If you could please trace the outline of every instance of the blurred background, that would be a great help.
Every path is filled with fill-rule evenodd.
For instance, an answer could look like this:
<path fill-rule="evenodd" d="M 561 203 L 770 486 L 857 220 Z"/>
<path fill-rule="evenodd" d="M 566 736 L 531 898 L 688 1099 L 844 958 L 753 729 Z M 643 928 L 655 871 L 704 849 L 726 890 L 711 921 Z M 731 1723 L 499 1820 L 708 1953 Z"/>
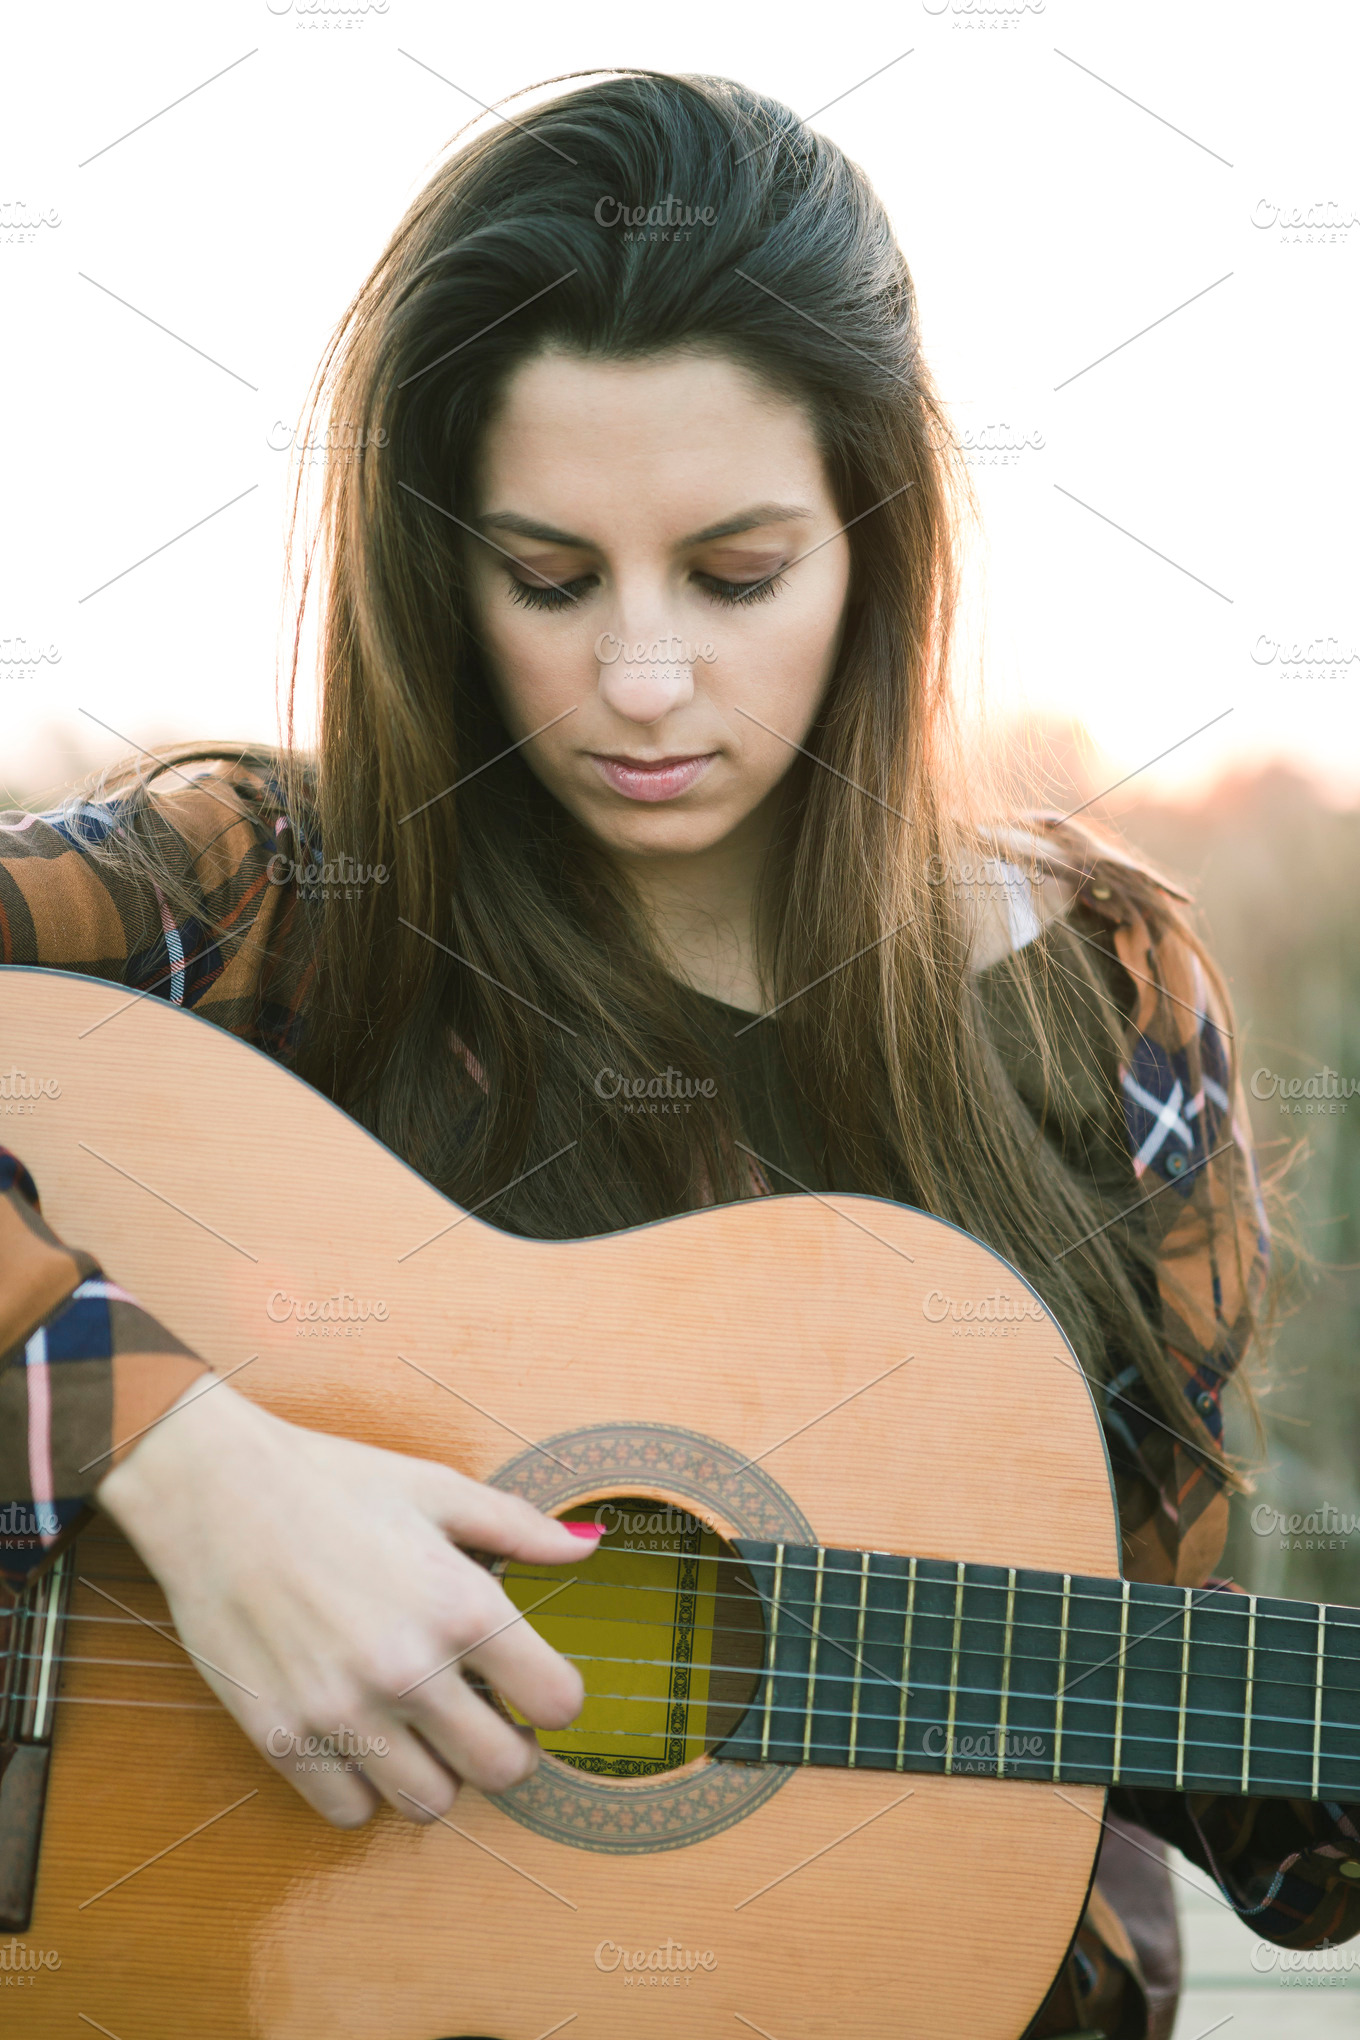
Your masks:
<path fill-rule="evenodd" d="M 1 802 L 36 803 L 122 751 L 187 736 L 274 740 L 286 603 L 282 536 L 293 474 L 327 456 L 296 443 L 303 398 L 327 338 L 395 222 L 456 134 L 533 113 L 532 83 L 600 64 L 725 73 L 777 95 L 860 161 L 889 206 L 918 288 L 926 353 L 952 414 L 982 512 L 972 558 L 969 670 L 985 672 L 993 739 L 1041 760 L 1035 791 L 1064 809 L 1105 794 L 1091 810 L 1191 886 L 1239 1006 L 1243 1068 L 1264 1087 L 1326 1071 L 1360 1083 L 1360 687 L 1354 362 L 1360 311 L 1360 176 L 1351 139 L 1360 18 L 1339 0 L 1282 13 L 1250 0 L 1146 0 L 1135 12 L 1090 0 L 860 0 L 793 21 L 708 0 L 652 11 L 600 0 L 585 14 L 529 0 L 512 17 L 411 0 L 228 0 L 208 11 L 137 0 L 119 10 L 21 10 L 5 31 L 16 79 L 0 144 L 0 332 L 9 480 L 0 497 Z M 1360 1241 L 1360 1096 L 1285 1112 L 1273 1094 L 1250 1107 L 1265 1164 L 1285 1170 L 1311 1269 L 1259 1389 L 1267 1431 L 1255 1494 L 1236 1513 L 1229 1559 L 1237 1578 L 1260 1591 L 1360 1601 Z M 1230 1922 L 1238 1983 L 1198 1986 L 1177 2032 L 1193 2040 L 1220 2001 L 1247 2034 L 1331 2033 L 1335 1992 L 1301 2002 L 1250 1971 L 1245 1933 Z M 314 695 L 304 676 L 298 729 L 311 729 Z"/>

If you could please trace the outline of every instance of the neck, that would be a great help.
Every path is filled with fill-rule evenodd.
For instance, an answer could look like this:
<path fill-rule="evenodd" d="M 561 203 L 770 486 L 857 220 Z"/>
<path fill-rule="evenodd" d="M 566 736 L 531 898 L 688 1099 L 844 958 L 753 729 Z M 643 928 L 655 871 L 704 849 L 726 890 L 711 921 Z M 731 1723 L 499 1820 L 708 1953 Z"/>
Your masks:
<path fill-rule="evenodd" d="M 766 802 L 717 843 L 705 849 L 680 855 L 615 854 L 639 896 L 643 913 L 660 954 L 674 976 L 701 993 L 752 1012 L 760 1012 L 769 1001 L 759 970 L 757 912 L 760 873 L 773 836 L 773 817 Z"/>
<path fill-rule="evenodd" d="M 737 1542 L 766 1607 L 767 1651 L 758 1691 L 741 1725 L 719 1752 L 729 1758 L 1008 1776 L 1039 1781 L 1123 1784 L 1168 1790 L 1353 1801 L 1360 1793 L 1360 1611 L 1214 1589 L 1189 1589 L 937 1560 Z"/>

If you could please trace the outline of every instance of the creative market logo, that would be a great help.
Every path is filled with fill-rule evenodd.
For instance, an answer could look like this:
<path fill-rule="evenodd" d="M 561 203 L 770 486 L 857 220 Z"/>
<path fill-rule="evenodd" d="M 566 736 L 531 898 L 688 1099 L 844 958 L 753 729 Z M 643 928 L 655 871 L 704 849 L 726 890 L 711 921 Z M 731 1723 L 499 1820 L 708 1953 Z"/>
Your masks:
<path fill-rule="evenodd" d="M 922 1314 L 931 1325 L 950 1324 L 952 1337 L 1016 1337 L 1024 1323 L 1043 1321 L 1048 1314 L 1037 1296 L 1018 1296 L 1002 1289 L 981 1297 L 955 1298 L 935 1288 L 923 1299 Z"/>
<path fill-rule="evenodd" d="M 711 227 L 717 221 L 717 211 L 712 206 L 692 207 L 669 194 L 665 200 L 649 205 L 627 205 L 611 194 L 605 194 L 595 203 L 594 216 L 597 224 L 608 229 L 620 229 L 625 242 L 666 242 L 688 240 L 694 229 Z"/>
<path fill-rule="evenodd" d="M 0 1115 L 9 1116 L 33 1114 L 43 1101 L 61 1097 L 61 1083 L 54 1077 L 35 1077 L 13 1065 L 9 1073 L 0 1072 Z"/>
<path fill-rule="evenodd" d="M 1360 1533 L 1360 1512 L 1339 1510 L 1332 1502 L 1325 1502 L 1318 1507 L 1307 1511 L 1284 1511 L 1268 1503 L 1257 1504 L 1251 1512 L 1250 1521 L 1254 1534 L 1262 1538 L 1279 1536 L 1281 1550 L 1334 1550 L 1343 1548 Z"/>
<path fill-rule="evenodd" d="M 385 427 L 357 428 L 348 421 L 332 420 L 322 427 L 309 430 L 293 427 L 280 419 L 275 421 L 266 435 L 267 444 L 272 451 L 295 451 L 304 465 L 323 465 L 336 462 L 347 464 L 354 462 L 368 446 L 384 447 L 389 443 L 390 435 Z"/>
<path fill-rule="evenodd" d="M 1316 637 L 1306 642 L 1298 640 L 1287 644 L 1261 632 L 1255 639 L 1251 653 L 1253 663 L 1261 667 L 1277 665 L 1289 680 L 1334 680 L 1341 677 L 1345 668 L 1360 658 L 1360 650 L 1331 636 Z"/>
<path fill-rule="evenodd" d="M 1024 16 L 1040 16 L 1046 11 L 1046 0 L 921 0 L 923 11 L 931 17 L 950 16 L 950 26 L 955 29 L 982 29 L 1002 30 L 1018 28 Z"/>
<path fill-rule="evenodd" d="M 711 1973 L 717 1968 L 717 1955 L 711 1950 L 689 1949 L 669 1936 L 666 1942 L 650 1949 L 628 1949 L 610 1939 L 601 1940 L 594 1952 L 595 1967 L 603 1973 L 618 1975 L 626 1986 L 681 1989 L 690 1986 L 697 1978 Z"/>
<path fill-rule="evenodd" d="M 390 0 L 265 0 L 268 12 L 276 17 L 292 16 L 296 28 L 314 30 L 343 30 L 361 27 L 368 16 L 383 16 L 388 13 Z"/>
<path fill-rule="evenodd" d="M 53 641 L 45 645 L 31 644 L 22 637 L 0 639 L 0 666 L 37 670 L 40 665 L 61 663 L 62 653 Z"/>
<path fill-rule="evenodd" d="M 1305 1076 L 1283 1076 L 1263 1066 L 1253 1072 L 1250 1081 L 1250 1094 L 1260 1102 L 1277 1101 L 1279 1112 L 1294 1115 L 1318 1115 L 1335 1116 L 1345 1113 L 1348 1101 L 1360 1094 L 1360 1078 L 1346 1077 L 1325 1065 Z"/>
<path fill-rule="evenodd" d="M 34 243 L 43 229 L 55 230 L 61 223 L 61 214 L 55 206 L 40 207 L 19 199 L 0 200 L 0 245 L 28 245 Z"/>
<path fill-rule="evenodd" d="M 275 1289 L 266 1302 L 266 1313 L 271 1322 L 280 1325 L 294 1323 L 297 1337 L 360 1337 L 367 1322 L 385 1323 L 390 1315 L 386 1301 L 362 1299 L 343 1290 L 324 1297 L 298 1298 L 282 1289 Z"/>
<path fill-rule="evenodd" d="M 1281 244 L 1312 245 L 1345 243 L 1351 230 L 1360 224 L 1360 215 L 1353 207 L 1333 199 L 1317 200 L 1307 204 L 1283 205 L 1262 197 L 1256 203 L 1250 215 L 1253 228 L 1277 235 Z"/>

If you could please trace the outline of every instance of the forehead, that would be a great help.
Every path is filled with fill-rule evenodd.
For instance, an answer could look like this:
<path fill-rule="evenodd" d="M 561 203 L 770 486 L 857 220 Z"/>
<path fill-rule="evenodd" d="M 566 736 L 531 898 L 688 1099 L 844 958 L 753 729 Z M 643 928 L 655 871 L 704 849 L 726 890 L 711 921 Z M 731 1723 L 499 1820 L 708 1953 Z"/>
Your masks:
<path fill-rule="evenodd" d="M 576 531 L 595 518 L 628 519 L 685 531 L 698 530 L 741 504 L 762 498 L 829 504 L 829 493 L 810 414 L 802 403 L 773 389 L 740 364 L 721 354 L 688 350 L 617 362 L 552 349 L 530 359 L 511 374 L 485 436 L 480 461 L 480 511 L 513 510 Z"/>

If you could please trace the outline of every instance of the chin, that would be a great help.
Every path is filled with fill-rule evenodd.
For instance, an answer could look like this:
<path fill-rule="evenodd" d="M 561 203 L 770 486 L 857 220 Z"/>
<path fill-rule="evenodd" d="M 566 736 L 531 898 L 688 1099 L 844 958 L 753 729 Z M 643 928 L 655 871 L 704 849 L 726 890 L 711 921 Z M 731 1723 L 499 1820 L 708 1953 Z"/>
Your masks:
<path fill-rule="evenodd" d="M 731 834 L 741 818 L 727 813 L 696 812 L 661 804 L 649 807 L 640 803 L 622 810 L 612 806 L 606 814 L 596 809 L 578 810 L 578 819 L 596 840 L 613 850 L 624 854 L 680 856 L 708 851 Z"/>

